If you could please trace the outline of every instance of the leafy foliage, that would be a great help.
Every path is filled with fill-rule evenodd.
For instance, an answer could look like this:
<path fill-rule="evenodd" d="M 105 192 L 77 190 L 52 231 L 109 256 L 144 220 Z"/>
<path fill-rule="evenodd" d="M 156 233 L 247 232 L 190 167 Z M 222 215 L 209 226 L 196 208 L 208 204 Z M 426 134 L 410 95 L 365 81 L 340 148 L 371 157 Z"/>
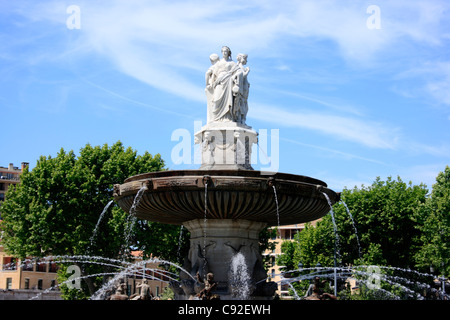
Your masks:
<path fill-rule="evenodd" d="M 416 221 L 417 225 L 417 229 L 421 232 L 418 245 L 414 257 L 418 266 L 424 269 L 426 269 L 432 266 L 438 274 L 443 274 L 448 276 L 450 273 L 450 184 L 450 168 L 448 165 L 443 173 L 442 171 L 437 177 L 430 196 L 425 203 L 421 204 L 417 209 Z"/>
<path fill-rule="evenodd" d="M 67 152 L 62 148 L 56 157 L 41 156 L 33 170 L 24 172 L 21 176 L 21 184 L 9 189 L 2 207 L 2 215 L 1 228 L 3 232 L 2 243 L 10 254 L 22 258 L 29 256 L 38 257 L 53 255 L 82 255 L 86 254 L 112 258 L 118 258 L 123 252 L 125 225 L 128 214 L 116 206 L 110 207 L 104 218 L 99 222 L 98 231 L 93 239 L 93 231 L 105 206 L 113 199 L 113 186 L 124 182 L 126 178 L 137 174 L 164 170 L 164 162 L 159 154 L 153 156 L 146 151 L 142 156 L 130 148 L 125 148 L 120 141 L 111 146 L 106 145 L 93 147 L 89 144 L 80 150 L 78 158 L 73 151 Z M 134 250 L 144 250 L 144 255 L 152 253 L 163 259 L 176 259 L 180 227 L 177 226 L 138 221 L 132 231 L 132 245 Z M 91 294 L 96 285 L 91 282 L 89 290 Z M 88 270 L 85 265 L 82 270 Z"/>
<path fill-rule="evenodd" d="M 401 267 L 413 266 L 413 249 L 420 232 L 416 228 L 415 218 L 417 207 L 425 203 L 426 197 L 428 191 L 424 185 L 414 186 L 410 183 L 406 184 L 398 177 L 396 181 L 389 177 L 385 182 L 378 177 L 371 186 L 351 189 L 344 189 L 341 196 L 348 208 L 353 218 L 351 219 L 343 202 L 337 203 L 333 207 L 339 240 L 338 244 L 338 262 L 342 265 L 351 265 L 363 263 L 390 265 Z M 295 268 L 300 261 L 306 267 L 312 267 L 319 263 L 323 266 L 333 266 L 335 238 L 331 216 L 329 213 L 314 225 L 307 224 L 304 230 L 296 235 L 294 245 L 284 245 L 285 250 L 293 258 L 281 257 L 280 261 L 284 265 L 290 265 Z"/>
<path fill-rule="evenodd" d="M 347 205 L 355 221 L 356 232 L 343 203 L 335 204 L 334 209 L 339 232 L 343 263 L 353 263 L 359 258 L 363 258 L 366 262 L 374 264 L 385 264 L 400 267 L 411 267 L 413 262 L 413 252 L 414 242 L 419 234 L 415 222 L 415 216 L 416 208 L 425 202 L 428 191 L 424 185 L 415 186 L 411 183 L 407 184 L 398 177 L 396 181 L 390 177 L 384 182 L 378 177 L 370 187 L 343 191 L 342 198 Z M 358 233 L 363 257 L 358 256 L 356 237 Z"/>
<path fill-rule="evenodd" d="M 446 275 L 450 274 L 450 179 L 450 168 L 447 166 L 444 172 L 439 173 L 430 195 L 425 185 L 405 184 L 399 177 L 395 180 L 390 177 L 384 182 L 378 177 L 371 186 L 343 190 L 341 197 L 344 201 L 334 205 L 333 210 L 339 237 L 339 266 L 365 266 L 369 265 L 392 266 L 396 273 L 391 275 L 392 271 L 385 271 L 385 276 L 417 285 L 424 283 L 432 284 L 433 277 L 429 274 L 431 265 L 437 274 Z M 299 262 L 306 268 L 314 267 L 318 262 L 323 266 L 333 267 L 334 243 L 332 216 L 328 214 L 314 226 L 307 224 L 304 230 L 295 236 L 295 241 L 283 243 L 282 248 L 283 253 L 278 260 L 278 264 L 285 265 L 289 269 L 297 270 Z M 414 294 L 403 290 L 398 285 L 382 282 L 382 289 L 406 299 L 414 298 Z M 354 299 L 378 299 L 381 293 L 367 288 L 361 288 L 360 295 L 350 297 Z M 411 273 L 409 268 L 416 268 L 420 273 Z M 419 286 L 416 293 L 424 290 Z M 426 294 L 435 295 L 432 290 Z M 411 279 L 416 276 L 421 279 Z M 398 273 L 405 272 L 403 276 Z"/>

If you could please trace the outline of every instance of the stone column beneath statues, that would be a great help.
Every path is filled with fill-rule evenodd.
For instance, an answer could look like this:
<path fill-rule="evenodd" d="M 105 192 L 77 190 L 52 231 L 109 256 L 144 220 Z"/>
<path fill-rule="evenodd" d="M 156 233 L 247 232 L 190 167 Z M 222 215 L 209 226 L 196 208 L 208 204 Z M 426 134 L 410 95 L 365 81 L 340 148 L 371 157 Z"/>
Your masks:
<path fill-rule="evenodd" d="M 213 169 L 224 170 L 231 170 L 242 169 L 253 170 L 251 163 L 251 156 L 253 144 L 258 143 L 258 136 L 257 132 L 247 125 L 239 124 L 235 122 L 214 122 L 206 125 L 198 132 L 195 135 L 195 143 L 201 145 L 201 164 L 200 169 L 209 170 Z"/>
<path fill-rule="evenodd" d="M 260 298 L 262 296 L 272 297 L 277 286 L 269 282 L 270 292 L 267 292 L 267 274 L 263 266 L 262 254 L 259 251 L 259 234 L 267 223 L 245 220 L 221 219 L 196 219 L 188 221 L 182 224 L 190 231 L 190 248 L 188 256 L 185 262 L 184 268 L 194 277 L 198 274 L 201 279 L 204 279 L 208 273 L 212 273 L 217 286 L 214 293 L 219 295 L 221 299 L 233 299 L 233 284 L 231 272 L 231 268 L 233 257 L 240 254 L 244 257 L 246 267 L 250 281 L 249 284 L 250 299 L 256 295 Z M 184 277 L 183 286 L 185 297 L 194 296 L 201 288 L 198 283 L 194 283 L 191 278 L 185 275 Z"/>

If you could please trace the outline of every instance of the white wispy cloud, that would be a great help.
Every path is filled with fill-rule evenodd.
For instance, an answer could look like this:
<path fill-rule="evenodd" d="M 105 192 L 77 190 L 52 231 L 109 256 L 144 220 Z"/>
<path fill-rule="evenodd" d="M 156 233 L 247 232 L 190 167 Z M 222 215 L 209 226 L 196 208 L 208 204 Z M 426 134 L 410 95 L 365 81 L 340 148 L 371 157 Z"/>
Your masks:
<path fill-rule="evenodd" d="M 363 116 L 362 107 L 360 106 L 354 106 L 338 98 L 329 96 L 325 97 L 317 97 L 309 93 L 296 92 L 292 92 L 284 90 L 273 90 L 282 95 L 288 95 L 299 99 L 300 100 L 304 100 L 312 102 L 328 108 L 335 111 L 347 113 L 359 116 Z"/>
<path fill-rule="evenodd" d="M 423 4 L 419 1 L 378 1 L 382 21 L 380 30 L 371 30 L 366 26 L 368 2 L 347 1 L 344 6 L 341 1 L 247 1 L 243 3 L 200 1 L 129 1 L 79 1 L 82 28 L 73 43 L 67 44 L 66 52 L 79 48 L 76 54 L 95 55 L 111 62 L 112 66 L 121 72 L 160 90 L 191 100 L 204 103 L 203 74 L 212 48 L 219 50 L 222 45 L 228 45 L 232 48 L 244 48 L 249 52 L 257 51 L 261 58 L 275 56 L 288 56 L 294 53 L 278 51 L 278 45 L 288 40 L 307 38 L 330 41 L 336 44 L 343 59 L 360 64 L 390 56 L 392 44 L 404 39 L 439 46 L 443 40 L 443 23 L 449 4 L 438 0 Z M 326 106 L 328 111 L 336 107 L 346 109 L 345 115 L 307 110 L 293 111 L 261 104 L 252 106 L 251 117 L 288 126 L 312 130 L 374 148 L 397 149 L 399 141 L 399 131 L 391 126 L 375 121 L 368 121 L 350 106 L 340 105 L 306 95 L 302 97 Z M 65 29 L 66 7 L 61 2 L 52 1 L 43 3 L 28 2 L 16 7 L 15 12 L 24 16 L 34 23 L 49 22 Z M 444 103 L 450 103 L 450 69 L 447 64 L 440 66 L 436 64 L 433 73 L 440 69 L 441 76 L 433 78 L 424 85 L 424 90 Z M 64 53 L 47 51 L 49 61 L 52 54 L 60 58 L 65 57 Z"/>
<path fill-rule="evenodd" d="M 281 137 L 279 138 L 282 140 L 294 144 L 313 149 L 321 150 L 322 151 L 336 155 L 342 158 L 350 160 L 354 159 L 381 165 L 386 166 L 390 165 L 385 162 L 375 159 L 364 157 L 359 155 L 341 151 L 342 150 L 333 149 L 325 147 L 319 145 L 315 145 L 302 142 L 297 140 Z"/>
<path fill-rule="evenodd" d="M 428 61 L 423 61 L 414 66 L 400 72 L 395 76 L 396 84 L 392 89 L 396 92 L 407 98 L 415 98 L 426 99 L 428 103 L 439 105 L 446 108 L 450 107 L 450 61 L 444 61 L 438 60 L 434 61 L 426 60 Z"/>
<path fill-rule="evenodd" d="M 358 118 L 351 116 L 341 116 L 329 114 L 324 114 L 307 110 L 297 111 L 293 112 L 279 107 L 259 104 L 253 105 L 252 113 L 249 113 L 249 117 L 263 121 L 267 121 L 282 126 L 294 127 L 311 130 L 332 136 L 338 139 L 342 139 L 373 148 L 392 149 L 396 149 L 397 145 L 399 139 L 397 129 L 389 127 L 383 124 L 372 121 L 362 118 Z"/>
<path fill-rule="evenodd" d="M 198 86 L 192 83 L 191 72 L 203 71 L 210 50 L 226 44 L 233 48 L 244 48 L 248 53 L 258 50 L 261 57 L 286 54 L 276 48 L 283 43 L 285 36 L 301 38 L 324 39 L 336 43 L 343 58 L 354 63 L 364 63 L 391 53 L 391 46 L 400 39 L 406 37 L 415 41 L 438 45 L 442 39 L 441 23 L 445 17 L 446 3 L 438 0 L 424 4 L 418 1 L 378 1 L 382 22 L 382 30 L 369 30 L 365 21 L 371 16 L 366 12 L 368 4 L 364 2 L 346 1 L 344 6 L 341 1 L 247 1 L 243 3 L 200 1 L 131 1 L 77 1 L 81 11 L 82 29 L 76 45 L 90 53 L 95 53 L 111 61 L 117 69 L 128 75 L 164 91 L 198 101 L 201 95 L 192 92 L 202 92 Z M 42 3 L 28 2 L 12 6 L 16 12 L 25 16 L 34 23 L 46 20 L 63 28 L 67 17 L 65 5 L 58 0 Z M 442 93 L 442 83 L 430 84 L 429 90 L 437 95 Z"/>
<path fill-rule="evenodd" d="M 146 108 L 155 110 L 159 112 L 167 113 L 173 115 L 184 118 L 190 118 L 191 116 L 190 114 L 177 112 L 166 108 L 160 107 L 147 103 L 130 98 L 118 93 L 101 86 L 98 84 L 86 79 L 82 79 L 84 82 L 95 88 L 107 93 L 108 94 L 114 97 L 124 101 L 131 104 Z M 102 107 L 102 108 L 107 109 L 107 107 L 103 106 Z"/>

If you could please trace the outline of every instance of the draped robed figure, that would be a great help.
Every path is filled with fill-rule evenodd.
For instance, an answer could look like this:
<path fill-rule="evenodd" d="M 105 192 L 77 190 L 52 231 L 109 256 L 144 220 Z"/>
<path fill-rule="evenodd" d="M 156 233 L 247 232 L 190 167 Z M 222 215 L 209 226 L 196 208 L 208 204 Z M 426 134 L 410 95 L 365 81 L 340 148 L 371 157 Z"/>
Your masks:
<path fill-rule="evenodd" d="M 208 104 L 208 122 L 212 121 L 217 122 L 231 121 L 243 123 L 244 117 L 241 116 L 243 111 L 241 107 L 243 104 L 242 99 L 248 98 L 248 82 L 246 78 L 249 68 L 243 69 L 242 63 L 236 63 L 231 58 L 231 50 L 227 47 L 222 47 L 222 58 L 219 60 L 217 55 L 210 55 L 212 65 L 206 73 L 206 92 Z M 246 91 L 246 95 L 241 94 Z"/>

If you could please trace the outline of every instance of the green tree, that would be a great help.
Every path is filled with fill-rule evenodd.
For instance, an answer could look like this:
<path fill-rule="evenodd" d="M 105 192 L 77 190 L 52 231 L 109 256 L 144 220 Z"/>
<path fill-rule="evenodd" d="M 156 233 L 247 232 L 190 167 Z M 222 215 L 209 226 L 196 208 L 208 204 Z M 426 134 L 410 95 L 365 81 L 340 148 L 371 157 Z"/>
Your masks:
<path fill-rule="evenodd" d="M 416 266 L 428 271 L 432 265 L 436 273 L 448 276 L 450 273 L 450 183 L 450 167 L 446 166 L 444 172 L 440 172 L 437 177 L 430 196 L 425 203 L 421 204 L 417 209 L 417 214 L 416 218 L 417 224 L 417 229 L 421 231 L 418 245 L 415 251 Z"/>
<path fill-rule="evenodd" d="M 342 257 L 343 263 L 355 263 L 359 258 L 357 239 L 361 246 L 361 254 L 366 263 L 383 264 L 404 268 L 413 266 L 413 249 L 415 245 L 415 240 L 420 233 L 416 227 L 415 216 L 416 208 L 425 202 L 428 190 L 424 184 L 418 185 L 407 184 L 398 177 L 396 181 L 390 177 L 384 182 L 378 177 L 370 187 L 355 188 L 351 190 L 343 190 L 341 198 L 348 207 L 355 223 L 354 227 L 345 206 L 342 202 L 335 205 L 334 209 L 339 232 Z"/>
<path fill-rule="evenodd" d="M 388 265 L 400 267 L 412 267 L 414 262 L 413 255 L 414 241 L 420 234 L 416 227 L 415 218 L 415 212 L 417 207 L 425 202 L 426 196 L 428 191 L 424 185 L 416 186 L 404 183 L 399 177 L 395 180 L 390 177 L 384 182 L 378 177 L 371 186 L 343 190 L 341 197 L 347 206 L 353 218 L 351 219 L 343 202 L 334 205 L 333 210 L 337 228 L 338 238 L 338 263 L 342 265 L 364 263 Z M 335 238 L 331 215 L 327 214 L 315 226 L 307 225 L 305 229 L 296 236 L 296 243 L 294 247 L 294 257 L 291 263 L 294 267 L 300 262 L 306 267 L 312 267 L 319 263 L 324 266 L 333 266 Z M 281 261 L 290 261 L 285 256 Z"/>
<path fill-rule="evenodd" d="M 286 265 L 287 269 L 296 269 L 301 262 L 305 268 L 309 267 L 313 267 L 319 264 L 323 266 L 333 266 L 334 256 L 334 230 L 330 216 L 328 215 L 314 225 L 310 223 L 305 224 L 305 229 L 301 232 L 296 234 L 294 238 L 295 242 L 284 242 L 282 245 L 282 251 L 287 253 L 288 256 L 293 254 L 293 258 L 284 257 L 283 254 L 278 261 Z"/>
<path fill-rule="evenodd" d="M 89 144 L 81 149 L 78 158 L 73 151 L 67 152 L 63 149 L 54 157 L 41 156 L 36 165 L 31 171 L 26 170 L 21 177 L 21 183 L 15 188 L 10 188 L 3 203 L 1 228 L 3 232 L 2 243 L 9 253 L 21 258 L 34 257 L 88 254 L 117 259 L 123 252 L 124 234 L 128 214 L 115 205 L 111 206 L 100 222 L 98 217 L 105 207 L 113 198 L 113 185 L 123 183 L 126 178 L 137 174 L 163 170 L 164 163 L 159 154 L 153 156 L 146 151 L 142 156 L 130 148 L 126 149 L 120 141 L 111 146 L 106 145 L 93 147 Z M 132 231 L 131 244 L 135 250 L 143 250 L 146 255 L 152 253 L 163 259 L 176 259 L 179 230 L 179 226 L 163 225 L 157 223 L 138 221 Z M 87 280 L 88 295 L 93 293 L 96 288 L 95 281 Z M 82 275 L 89 274 L 94 266 L 83 265 Z M 95 236 L 92 234 L 98 221 L 98 230 Z"/>

